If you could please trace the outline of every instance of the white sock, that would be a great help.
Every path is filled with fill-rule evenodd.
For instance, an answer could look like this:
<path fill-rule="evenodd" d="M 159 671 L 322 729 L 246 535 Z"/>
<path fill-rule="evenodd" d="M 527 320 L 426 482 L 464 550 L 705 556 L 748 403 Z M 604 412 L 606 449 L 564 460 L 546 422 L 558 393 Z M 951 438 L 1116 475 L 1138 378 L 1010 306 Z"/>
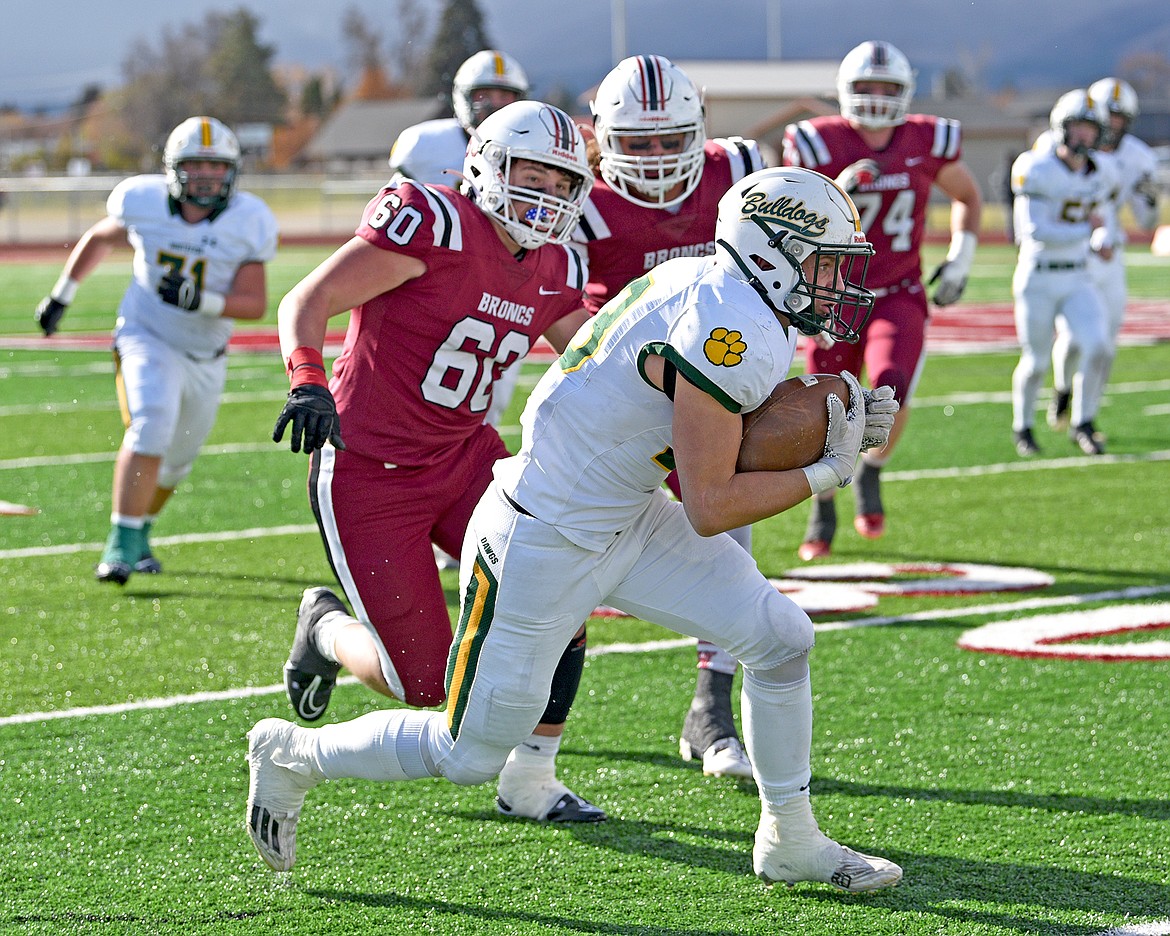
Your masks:
<path fill-rule="evenodd" d="M 347 722 L 329 725 L 313 730 L 312 756 L 319 770 L 329 779 L 407 780 L 439 775 L 427 756 L 425 736 L 429 724 L 433 719 L 446 720 L 443 712 L 393 710 L 372 712 Z"/>
<path fill-rule="evenodd" d="M 764 683 L 745 668 L 741 698 L 742 719 L 744 739 L 754 770 L 761 798 L 767 809 L 777 810 L 790 800 L 806 795 L 811 776 L 810 756 L 812 725 L 811 683 L 807 674 L 799 681 L 780 685 Z"/>
<path fill-rule="evenodd" d="M 114 525 L 134 529 L 142 529 L 145 522 L 145 517 L 133 517 L 115 512 L 111 513 L 111 523 Z"/>
<path fill-rule="evenodd" d="M 558 752 L 562 736 L 550 736 L 538 735 L 534 733 L 515 747 L 508 757 L 508 764 L 515 763 L 519 766 L 540 769 L 550 771 L 555 771 L 555 758 Z"/>
<path fill-rule="evenodd" d="M 334 663 L 339 663 L 335 649 L 337 637 L 342 629 L 354 624 L 360 624 L 357 619 L 342 611 L 329 611 L 318 622 L 313 632 L 313 638 L 318 651 L 330 661 Z"/>

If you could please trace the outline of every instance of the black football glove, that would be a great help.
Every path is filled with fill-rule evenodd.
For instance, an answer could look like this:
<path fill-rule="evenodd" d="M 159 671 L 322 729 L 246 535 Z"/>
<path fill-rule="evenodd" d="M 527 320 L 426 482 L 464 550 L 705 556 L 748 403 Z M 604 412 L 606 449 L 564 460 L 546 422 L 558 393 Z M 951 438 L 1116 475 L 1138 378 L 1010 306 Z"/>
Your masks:
<path fill-rule="evenodd" d="M 43 331 L 46 337 L 53 335 L 58 329 L 60 321 L 64 315 L 68 305 L 48 296 L 43 298 L 36 308 L 34 315 L 36 321 Z"/>
<path fill-rule="evenodd" d="M 304 384 L 293 388 L 289 393 L 285 404 L 275 424 L 272 435 L 274 443 L 282 441 L 286 426 L 291 422 L 292 426 L 290 441 L 292 451 L 309 453 L 324 446 L 327 441 L 340 451 L 346 448 L 341 437 L 339 420 L 334 399 L 328 389 L 316 384 Z"/>
<path fill-rule="evenodd" d="M 195 281 L 184 277 L 172 270 L 166 274 L 159 283 L 158 293 L 163 301 L 186 311 L 195 311 L 199 309 L 202 296 L 200 288 Z"/>

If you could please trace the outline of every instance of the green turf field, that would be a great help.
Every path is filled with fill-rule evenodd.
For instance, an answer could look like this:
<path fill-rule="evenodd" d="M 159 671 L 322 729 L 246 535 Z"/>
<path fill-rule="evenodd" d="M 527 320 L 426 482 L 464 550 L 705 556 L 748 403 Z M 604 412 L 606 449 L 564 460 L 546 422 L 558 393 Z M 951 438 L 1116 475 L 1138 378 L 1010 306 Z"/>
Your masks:
<path fill-rule="evenodd" d="M 110 473 L 121 432 L 107 352 L 61 352 L 49 341 L 32 349 L 0 350 L 0 499 L 40 508 L 36 517 L 0 516 L 0 934 L 560 934 L 598 936 L 733 934 L 1027 934 L 1170 933 L 1170 661 L 1133 659 L 1170 639 L 1148 621 L 1169 623 L 1170 525 L 1170 343 L 1122 349 L 1099 423 L 1109 434 L 1109 456 L 1090 460 L 1040 423 L 1044 459 L 1021 463 L 1011 449 L 1009 388 L 1014 352 L 932 356 L 922 378 L 913 423 L 886 475 L 887 537 L 865 542 L 851 532 L 852 494 L 844 492 L 833 563 L 888 563 L 895 583 L 947 576 L 920 570 L 924 563 L 1028 567 L 1055 579 L 1044 589 L 963 594 L 882 595 L 871 609 L 816 616 L 813 804 L 823 829 L 844 843 L 898 860 L 906 874 L 898 889 L 858 898 L 821 885 L 767 888 L 751 875 L 751 843 L 759 808 L 754 788 L 708 777 L 677 757 L 678 732 L 694 683 L 694 650 L 684 646 L 603 654 L 613 645 L 667 640 L 674 635 L 645 622 L 609 618 L 590 621 L 590 658 L 559 763 L 564 780 L 611 815 L 597 827 L 557 828 L 496 817 L 493 784 L 459 789 L 437 780 L 402 785 L 332 782 L 310 793 L 298 832 L 298 867 L 283 877 L 267 870 L 242 831 L 248 779 L 244 734 L 258 718 L 292 715 L 279 684 L 302 588 L 332 582 L 305 498 L 305 461 L 268 439 L 288 385 L 276 354 L 233 354 L 227 396 L 208 446 L 155 528 L 162 577 L 135 576 L 123 590 L 91 578 L 108 523 Z M 960 650 L 960 635 L 988 624 L 1091 611 L 1144 630 L 1075 640 L 1080 650 L 1130 657 L 1113 663 Z M 0 335 L 33 335 L 32 307 L 56 279 L 61 260 L 0 266 Z M 62 333 L 108 330 L 130 267 L 115 256 L 82 286 Z M 756 526 L 756 559 L 770 577 L 794 569 L 805 507 Z M 968 296 L 971 305 L 1010 300 L 1011 249 L 981 247 Z M 278 297 L 328 251 L 296 247 L 271 264 L 272 328 Z M 1170 262 L 1134 252 L 1133 295 L 1164 300 L 1170 290 Z M 326 719 L 344 721 L 385 702 L 349 682 L 338 689 Z M 457 602 L 455 573 L 443 573 L 453 611 Z M 516 444 L 517 399 L 505 437 Z"/>

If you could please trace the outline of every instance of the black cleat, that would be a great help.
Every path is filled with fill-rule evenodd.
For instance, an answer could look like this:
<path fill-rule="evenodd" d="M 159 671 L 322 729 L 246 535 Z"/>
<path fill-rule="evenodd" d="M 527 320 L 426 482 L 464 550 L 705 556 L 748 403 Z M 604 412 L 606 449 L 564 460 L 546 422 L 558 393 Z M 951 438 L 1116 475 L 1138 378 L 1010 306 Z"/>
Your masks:
<path fill-rule="evenodd" d="M 114 583 L 120 585 L 125 585 L 134 570 L 128 563 L 117 560 L 99 562 L 95 568 L 95 577 L 98 581 Z"/>
<path fill-rule="evenodd" d="M 306 721 L 316 721 L 325 713 L 341 666 L 322 655 L 313 640 L 313 630 L 322 617 L 329 612 L 338 611 L 348 614 L 346 607 L 332 591 L 323 587 L 305 589 L 299 608 L 294 640 L 284 671 L 284 681 L 290 702 L 299 717 Z"/>
<path fill-rule="evenodd" d="M 1074 442 L 1085 455 L 1100 455 L 1104 453 L 1104 438 L 1096 429 L 1092 422 L 1085 422 L 1075 428 L 1072 432 L 1072 438 Z"/>
<path fill-rule="evenodd" d="M 137 561 L 134 566 L 134 571 L 143 574 L 160 574 L 162 570 L 161 564 L 156 557 L 149 553 Z"/>
<path fill-rule="evenodd" d="M 1056 390 L 1047 411 L 1047 423 L 1053 430 L 1064 430 L 1069 426 L 1070 414 L 1071 392 L 1067 391 Z"/>
<path fill-rule="evenodd" d="M 1027 458 L 1040 454 L 1040 449 L 1034 439 L 1031 428 L 1020 429 L 1013 432 L 1015 448 L 1020 457 Z"/>

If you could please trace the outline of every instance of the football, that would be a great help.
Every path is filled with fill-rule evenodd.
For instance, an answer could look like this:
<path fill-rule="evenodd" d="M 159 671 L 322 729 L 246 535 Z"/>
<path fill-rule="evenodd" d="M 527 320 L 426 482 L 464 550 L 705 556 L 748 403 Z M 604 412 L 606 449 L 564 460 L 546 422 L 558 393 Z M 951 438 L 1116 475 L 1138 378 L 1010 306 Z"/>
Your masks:
<path fill-rule="evenodd" d="M 849 404 L 849 388 L 844 379 L 836 375 L 815 374 L 794 376 L 779 383 L 762 405 L 743 416 L 743 433 L 737 464 L 737 471 L 787 470 L 806 467 L 818 461 L 823 455 L 828 425 L 827 395 L 836 393 L 846 408 Z"/>

